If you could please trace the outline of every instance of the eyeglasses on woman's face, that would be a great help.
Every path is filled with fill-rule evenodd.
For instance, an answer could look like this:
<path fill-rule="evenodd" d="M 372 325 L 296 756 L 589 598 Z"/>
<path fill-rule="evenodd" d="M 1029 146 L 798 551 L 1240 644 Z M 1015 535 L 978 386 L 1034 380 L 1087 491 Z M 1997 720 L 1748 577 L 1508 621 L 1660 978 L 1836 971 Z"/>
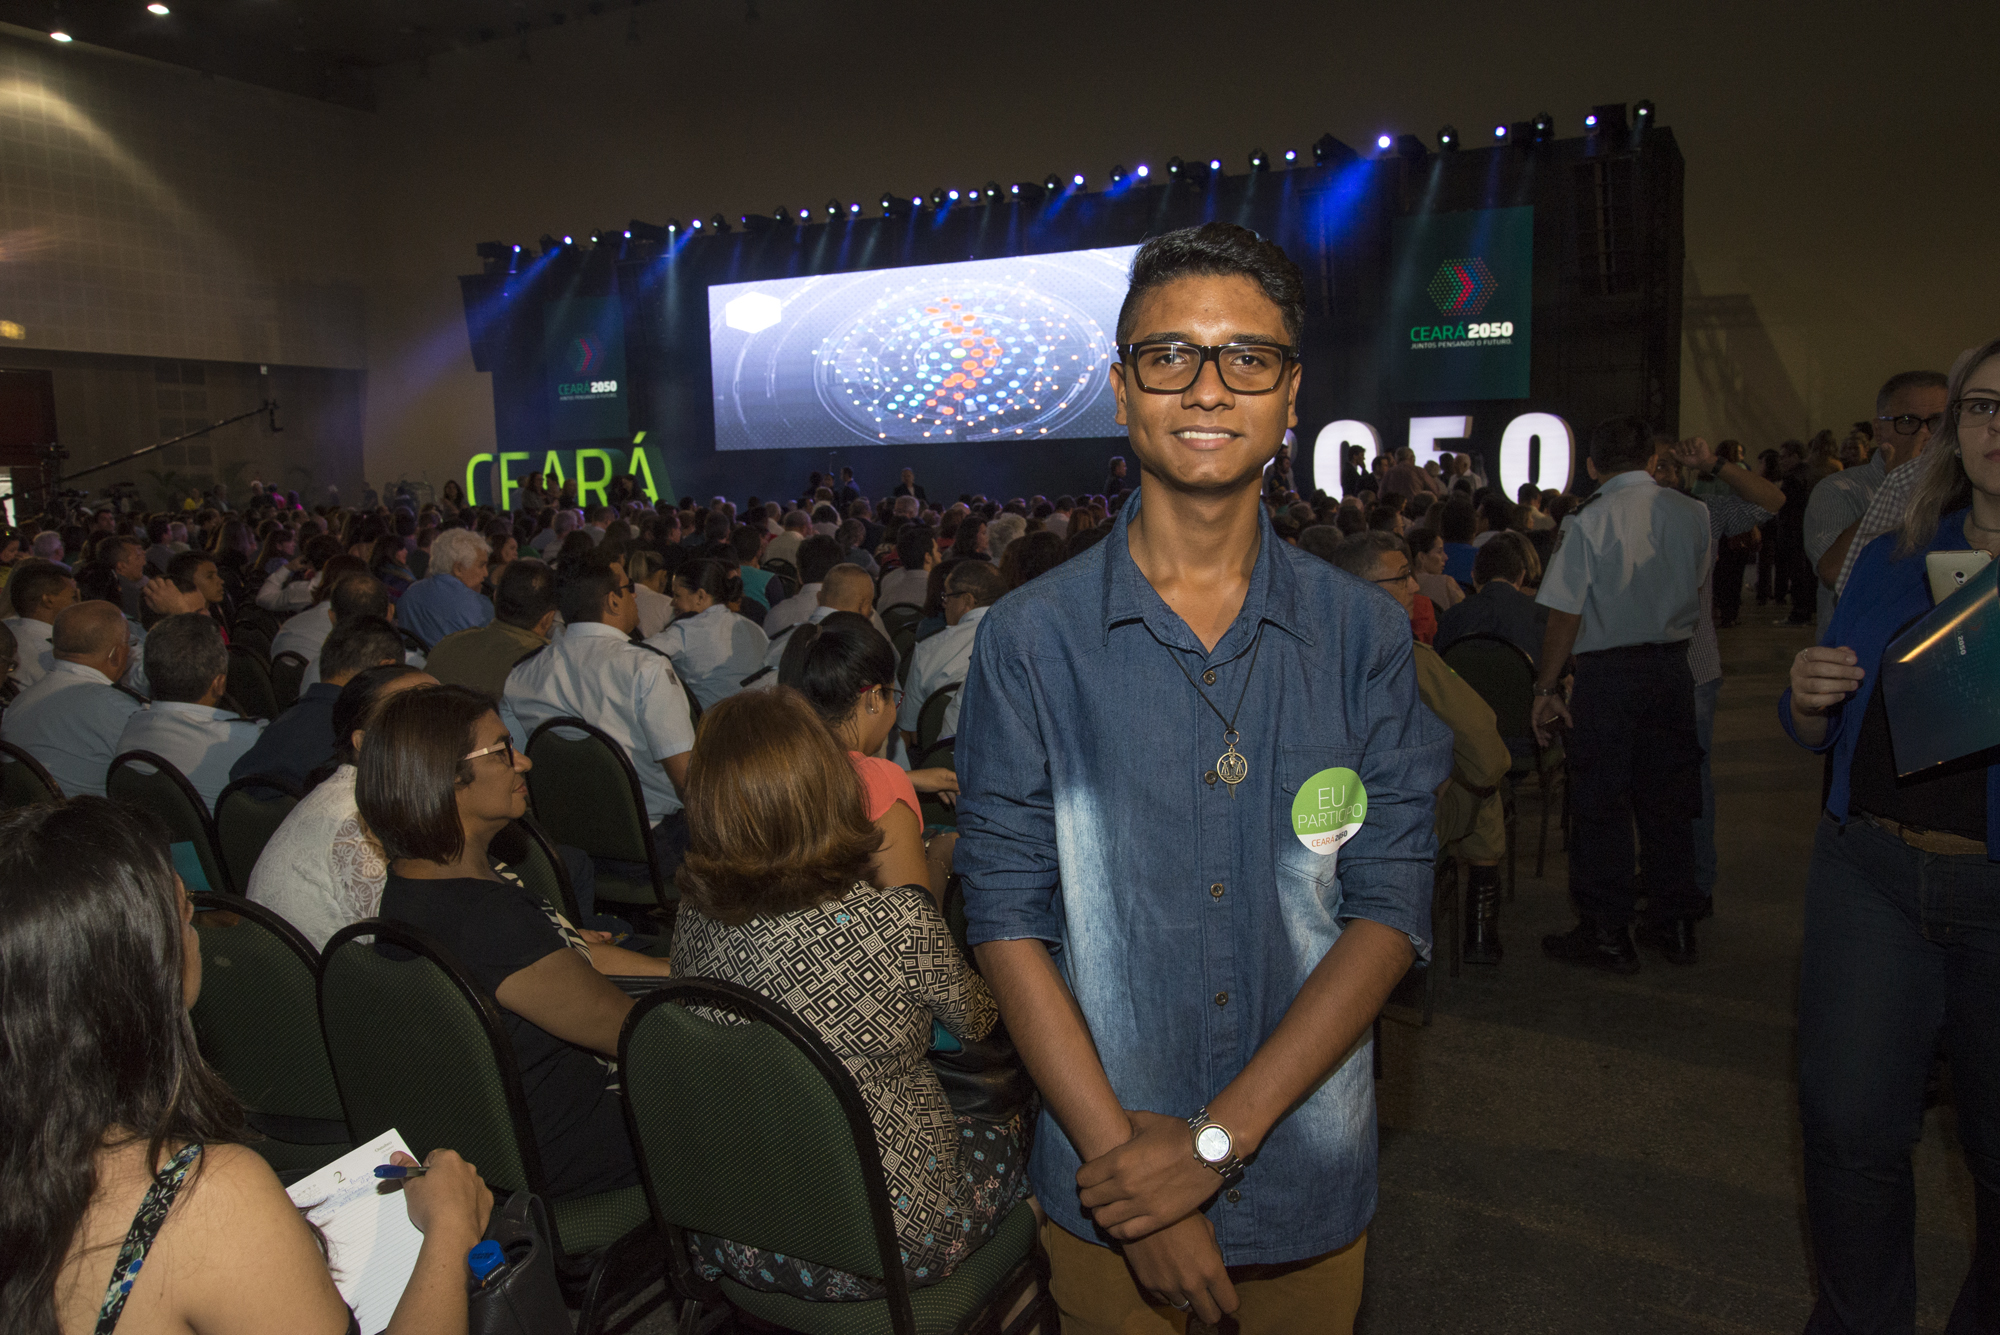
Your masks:
<path fill-rule="evenodd" d="M 1995 417 L 2000 411 L 2000 398 L 1977 396 L 1969 396 L 1954 401 L 1949 408 L 1954 422 L 1961 432 L 1971 429 L 1992 429 L 2000 419 Z"/>
<path fill-rule="evenodd" d="M 461 758 L 462 762 L 470 762 L 488 755 L 501 754 L 504 758 L 505 764 L 510 770 L 515 768 L 515 751 L 511 743 L 511 737 L 503 737 L 495 744 L 469 753 Z"/>

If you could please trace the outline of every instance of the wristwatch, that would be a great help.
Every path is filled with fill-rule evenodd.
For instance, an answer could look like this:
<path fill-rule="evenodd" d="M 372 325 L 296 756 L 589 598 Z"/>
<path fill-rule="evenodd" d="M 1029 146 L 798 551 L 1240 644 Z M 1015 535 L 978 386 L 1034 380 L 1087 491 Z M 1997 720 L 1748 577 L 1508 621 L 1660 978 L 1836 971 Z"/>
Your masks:
<path fill-rule="evenodd" d="M 1243 1178 L 1245 1169 L 1244 1162 L 1235 1155 L 1232 1136 L 1225 1127 L 1209 1118 L 1206 1107 L 1187 1120 L 1193 1134 L 1194 1156 L 1198 1162 L 1215 1171 L 1222 1179 L 1224 1186 L 1233 1186 Z"/>
<path fill-rule="evenodd" d="M 1559 683 L 1554 686 L 1545 688 L 1539 687 L 1535 688 L 1534 693 L 1535 697 L 1554 697 L 1562 695 L 1563 689 Z"/>

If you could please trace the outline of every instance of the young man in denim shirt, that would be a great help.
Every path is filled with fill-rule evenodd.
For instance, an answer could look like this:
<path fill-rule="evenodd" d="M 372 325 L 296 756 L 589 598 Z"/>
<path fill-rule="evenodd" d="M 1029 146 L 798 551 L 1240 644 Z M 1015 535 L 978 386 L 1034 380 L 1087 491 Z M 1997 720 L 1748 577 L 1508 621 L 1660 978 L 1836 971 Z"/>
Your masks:
<path fill-rule="evenodd" d="M 1408 621 L 1390 596 L 1277 539 L 1259 501 L 1262 471 L 1296 417 L 1303 302 L 1300 272 L 1278 248 L 1239 226 L 1216 223 L 1155 239 L 1136 257 L 1110 380 L 1142 479 L 1104 542 L 996 603 L 976 638 L 959 727 L 959 869 L 964 874 L 972 943 L 1046 1105 L 1031 1165 L 1066 1333 L 1175 1331 L 1234 1312 L 1244 1333 L 1348 1329 L 1359 1302 L 1363 1249 L 1375 1199 L 1375 1121 L 1368 1030 L 1390 990 L 1428 943 L 1435 791 L 1451 771 L 1451 733 L 1418 702 Z"/>

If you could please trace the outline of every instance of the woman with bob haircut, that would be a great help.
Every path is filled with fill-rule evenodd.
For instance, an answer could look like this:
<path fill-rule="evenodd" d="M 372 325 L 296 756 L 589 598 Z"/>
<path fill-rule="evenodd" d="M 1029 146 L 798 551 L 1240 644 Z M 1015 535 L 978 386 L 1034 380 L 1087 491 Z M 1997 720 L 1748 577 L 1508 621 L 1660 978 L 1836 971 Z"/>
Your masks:
<path fill-rule="evenodd" d="M 337 1292 L 318 1238 L 263 1159 L 245 1146 L 244 1109 L 198 1053 L 187 1011 L 199 994 L 202 969 L 191 904 L 172 866 L 166 839 L 143 818 L 102 798 L 84 797 L 0 814 L 0 1012 L 7 1017 L 0 1045 L 0 1329 L 11 1335 L 84 1335 L 88 1332 L 247 1334 L 274 1331 L 335 1335 L 356 1325 Z M 465 1255 L 483 1234 L 493 1199 L 471 1164 L 440 1148 L 404 1189 L 409 1219 L 425 1234 L 417 1263 L 388 1328 L 392 1335 L 467 1331 Z"/>
<path fill-rule="evenodd" d="M 763 993 L 812 1025 L 852 1073 L 867 1105 L 880 1150 L 907 1274 L 913 1287 L 937 1283 L 992 1234 L 995 1223 L 1028 1195 L 1019 1119 L 1001 1126 L 955 1118 L 926 1056 L 936 1022 L 962 1040 L 984 1039 L 998 1020 L 993 997 L 957 948 L 936 903 L 922 885 L 876 887 L 866 877 L 883 835 L 866 818 L 860 782 L 842 749 L 801 694 L 782 686 L 734 695 L 703 715 L 690 761 L 687 791 L 691 847 L 677 877 L 685 899 L 672 953 L 676 973 L 729 980 Z M 823 1301 L 878 1297 L 881 1283 L 698 1233 L 689 1243 L 707 1274 L 726 1272 L 745 1285 Z"/>
<path fill-rule="evenodd" d="M 1991 748 L 1899 778 L 1882 691 L 1875 689 L 1889 645 L 1932 609 L 1925 556 L 1973 549 L 2000 556 L 2000 338 L 1964 353 L 1949 379 L 1945 417 L 1914 468 L 1922 470 L 1899 529 L 1877 538 L 1860 553 L 1821 644 L 1798 653 L 1779 710 L 1785 729 L 1808 750 L 1831 753 L 1831 780 L 1808 874 L 1799 1007 L 1799 1081 L 1807 1211 L 1819 1276 L 1818 1302 L 1806 1329 L 1819 1333 L 1912 1329 L 1916 1311 L 1915 1212 L 1911 1151 L 1920 1131 L 1924 1086 L 1941 1039 L 1951 1065 L 1960 1137 L 1974 1185 L 1976 1228 L 1972 1265 L 1946 1329 L 1993 1330 L 2000 1317 L 2000 1032 L 2000 845 L 2000 748 Z"/>
<path fill-rule="evenodd" d="M 919 791 L 955 795 L 958 789 L 956 774 L 950 768 L 936 767 L 907 772 L 879 754 L 895 728 L 902 692 L 896 684 L 896 652 L 866 618 L 851 612 L 837 612 L 816 624 L 802 624 L 792 631 L 778 670 L 779 684 L 799 691 L 846 751 L 861 785 L 866 815 L 883 839 L 868 861 L 867 878 L 876 885 L 922 884 L 942 904 L 956 838 L 952 832 L 924 840 Z"/>
<path fill-rule="evenodd" d="M 412 925 L 436 940 L 497 1005 L 517 1056 L 532 1128 L 547 1172 L 552 1201 L 634 1185 L 638 1179 L 609 1060 L 616 1055 L 619 1030 L 634 1001 L 604 975 L 666 975 L 666 963 L 610 944 L 610 933 L 583 931 L 497 866 L 487 850 L 496 834 L 526 813 L 528 757 L 516 751 L 490 697 L 464 686 L 438 686 L 402 692 L 380 709 L 362 739 L 356 785 L 358 811 L 390 861 L 378 916 Z"/>

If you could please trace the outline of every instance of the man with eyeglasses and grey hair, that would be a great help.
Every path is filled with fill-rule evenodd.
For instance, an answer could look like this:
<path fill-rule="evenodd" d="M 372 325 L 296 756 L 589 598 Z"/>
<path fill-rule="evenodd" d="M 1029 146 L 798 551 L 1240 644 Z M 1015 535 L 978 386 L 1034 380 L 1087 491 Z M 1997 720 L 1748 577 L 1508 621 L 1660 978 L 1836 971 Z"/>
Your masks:
<path fill-rule="evenodd" d="M 1946 410 L 1947 376 L 1937 371 L 1905 371 L 1889 378 L 1877 394 L 1874 427 L 1879 446 L 1867 464 L 1831 475 L 1814 487 L 1804 519 L 1804 544 L 1818 578 L 1818 617 L 1821 628 L 1830 624 L 1835 603 L 1859 552 L 1874 538 L 1899 526 L 1921 470 L 1909 466 L 1919 458 Z"/>

